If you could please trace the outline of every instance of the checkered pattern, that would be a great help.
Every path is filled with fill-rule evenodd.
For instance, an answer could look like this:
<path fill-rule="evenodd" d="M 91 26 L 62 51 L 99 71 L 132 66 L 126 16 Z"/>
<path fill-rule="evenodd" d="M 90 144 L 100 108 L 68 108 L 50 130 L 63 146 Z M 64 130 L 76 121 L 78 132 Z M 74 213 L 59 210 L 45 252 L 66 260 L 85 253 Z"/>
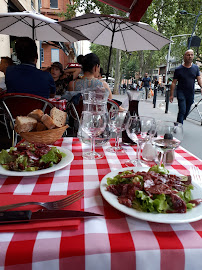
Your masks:
<path fill-rule="evenodd" d="M 135 147 L 126 146 L 127 154 L 118 156 L 106 151 L 107 145 L 96 150 L 106 153 L 104 158 L 96 161 L 82 159 L 82 151 L 86 151 L 90 147 L 81 144 L 77 138 L 64 138 L 57 141 L 56 145 L 65 147 L 72 151 L 75 157 L 72 163 L 65 168 L 57 172 L 30 178 L 20 177 L 8 177 L 0 176 L 0 193 L 23 194 L 44 194 L 57 195 L 66 194 L 68 190 L 74 190 L 84 189 L 85 195 L 81 205 L 84 210 L 105 214 L 100 218 L 84 219 L 77 231 L 50 231 L 7 233 L 0 233 L 0 270 L 33 269 L 39 270 L 49 269 L 100 270 L 134 269 L 141 270 L 168 270 L 172 269 L 185 270 L 197 270 L 202 269 L 202 220 L 193 223 L 179 224 L 159 224 L 140 220 L 127 216 L 111 207 L 102 197 L 99 190 L 99 185 L 104 175 L 113 170 L 122 168 L 126 160 L 135 156 Z M 195 165 L 202 170 L 202 161 L 180 147 L 176 152 L 176 159 L 171 168 L 183 174 L 188 175 L 190 166 Z M 113 140 L 109 143 L 114 144 Z"/>
<path fill-rule="evenodd" d="M 49 101 L 56 107 L 61 110 L 65 110 L 67 105 L 67 100 L 65 99 L 49 98 Z"/>

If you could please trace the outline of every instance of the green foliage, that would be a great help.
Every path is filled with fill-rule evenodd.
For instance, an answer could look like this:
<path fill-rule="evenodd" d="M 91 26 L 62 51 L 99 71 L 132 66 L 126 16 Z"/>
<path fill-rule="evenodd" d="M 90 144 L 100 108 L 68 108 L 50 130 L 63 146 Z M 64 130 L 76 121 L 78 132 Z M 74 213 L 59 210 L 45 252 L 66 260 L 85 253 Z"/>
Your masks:
<path fill-rule="evenodd" d="M 172 36 L 183 34 L 191 34 L 195 23 L 196 16 L 188 15 L 181 15 L 179 11 L 185 10 L 189 13 L 197 15 L 199 13 L 201 6 L 201 2 L 197 0 L 153 0 L 141 20 L 143 22 L 147 23 L 159 32 L 168 38 Z M 149 72 L 158 65 L 166 63 L 166 56 L 168 52 L 168 45 L 167 45 L 159 51 L 141 51 L 129 53 L 122 51 L 121 64 L 121 77 L 129 78 L 134 75 L 134 71 L 140 71 L 143 75 L 145 71 Z M 67 5 L 67 11 L 61 14 L 66 18 L 70 18 L 75 16 L 75 12 L 78 11 L 83 14 L 91 12 L 105 14 L 117 14 L 121 16 L 126 16 L 126 13 L 125 13 L 107 5 L 97 0 L 75 0 L 73 5 Z M 187 36 L 181 37 L 174 37 L 171 52 L 171 57 L 174 57 L 179 60 L 181 59 L 187 47 Z M 106 72 L 107 67 L 109 52 L 109 47 L 93 44 L 89 48 L 100 57 L 101 65 Z M 198 20 L 195 31 L 195 35 L 201 37 L 202 29 L 202 14 Z M 115 48 L 114 50 L 113 48 L 110 69 L 115 68 L 116 58 Z M 202 47 L 202 43 L 198 50 L 194 48 L 197 60 L 202 62 L 202 58 L 200 54 Z"/>

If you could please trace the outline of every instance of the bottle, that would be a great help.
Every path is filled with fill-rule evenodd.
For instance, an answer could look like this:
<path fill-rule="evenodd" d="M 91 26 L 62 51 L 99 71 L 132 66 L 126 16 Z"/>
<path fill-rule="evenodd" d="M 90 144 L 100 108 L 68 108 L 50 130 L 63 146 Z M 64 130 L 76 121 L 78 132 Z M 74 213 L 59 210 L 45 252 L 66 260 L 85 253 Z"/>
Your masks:
<path fill-rule="evenodd" d="M 131 116 L 135 116 L 135 115 L 139 116 L 138 109 L 139 100 L 130 100 L 129 103 L 129 109 L 128 109 L 130 113 Z M 126 131 L 124 130 L 122 133 L 122 142 L 125 144 L 131 144 L 136 145 L 136 143 L 131 140 L 128 136 Z"/>

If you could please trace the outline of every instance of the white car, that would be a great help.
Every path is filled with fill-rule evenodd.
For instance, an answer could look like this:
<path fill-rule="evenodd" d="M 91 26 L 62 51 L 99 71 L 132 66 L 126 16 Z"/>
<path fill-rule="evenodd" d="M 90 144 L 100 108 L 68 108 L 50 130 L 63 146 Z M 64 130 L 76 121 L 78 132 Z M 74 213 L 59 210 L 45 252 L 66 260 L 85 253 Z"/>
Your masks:
<path fill-rule="evenodd" d="M 195 91 L 196 92 L 201 92 L 201 88 L 196 80 L 195 85 L 195 89 L 194 87 Z"/>

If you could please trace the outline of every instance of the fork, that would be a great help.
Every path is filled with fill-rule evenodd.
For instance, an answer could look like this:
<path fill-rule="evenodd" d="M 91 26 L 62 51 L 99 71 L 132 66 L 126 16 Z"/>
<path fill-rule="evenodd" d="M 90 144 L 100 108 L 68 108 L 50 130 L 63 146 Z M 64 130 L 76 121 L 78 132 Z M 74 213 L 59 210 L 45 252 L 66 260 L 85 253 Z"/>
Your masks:
<path fill-rule="evenodd" d="M 60 200 L 48 202 L 42 203 L 44 202 L 25 202 L 21 203 L 13 204 L 2 206 L 0 206 L 0 211 L 2 211 L 19 207 L 29 205 L 39 205 L 49 210 L 58 210 L 63 208 L 77 201 L 83 197 L 84 196 L 84 192 L 85 191 L 81 190 L 76 192 L 75 193 L 64 198 Z"/>
<path fill-rule="evenodd" d="M 193 179 L 193 181 L 202 187 L 202 173 L 200 169 L 197 167 L 193 166 L 191 167 L 190 168 L 190 173 Z"/>

